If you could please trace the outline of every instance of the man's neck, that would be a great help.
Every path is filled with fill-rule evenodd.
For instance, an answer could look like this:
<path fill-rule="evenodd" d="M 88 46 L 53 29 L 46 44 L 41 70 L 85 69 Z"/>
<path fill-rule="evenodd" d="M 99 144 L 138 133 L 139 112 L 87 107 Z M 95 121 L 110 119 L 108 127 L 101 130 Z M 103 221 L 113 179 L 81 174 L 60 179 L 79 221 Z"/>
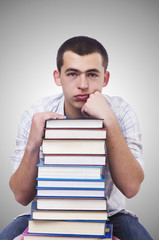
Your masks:
<path fill-rule="evenodd" d="M 85 118 L 82 113 L 80 109 L 74 109 L 74 110 L 66 108 L 66 105 L 64 109 L 64 113 L 68 118 L 77 119 L 81 119 Z"/>
<path fill-rule="evenodd" d="M 70 113 L 66 111 L 65 110 L 65 114 L 68 118 L 72 119 L 70 118 L 75 119 L 83 119 L 84 117 L 82 113 L 81 114 L 81 110 L 78 114 L 78 112 L 74 113 L 76 112 L 72 113 Z"/>

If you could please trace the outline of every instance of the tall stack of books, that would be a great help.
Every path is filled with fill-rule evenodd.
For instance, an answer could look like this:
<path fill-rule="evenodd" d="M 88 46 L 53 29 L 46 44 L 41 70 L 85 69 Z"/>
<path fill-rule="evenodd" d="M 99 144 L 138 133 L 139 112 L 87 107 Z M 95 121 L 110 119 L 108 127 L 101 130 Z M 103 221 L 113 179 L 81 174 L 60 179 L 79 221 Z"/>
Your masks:
<path fill-rule="evenodd" d="M 39 240 L 47 239 L 66 240 L 66 239 L 79 240 L 112 239 L 112 226 L 109 222 L 107 216 L 105 189 L 105 180 L 102 173 L 103 167 L 106 161 L 105 147 L 106 135 L 106 130 L 103 126 L 103 121 L 99 119 L 55 119 L 55 120 L 46 120 L 45 135 L 43 142 L 43 150 L 44 160 L 38 164 L 37 193 L 36 200 L 32 202 L 31 216 L 28 227 L 24 234 L 24 240 L 28 239 Z"/>

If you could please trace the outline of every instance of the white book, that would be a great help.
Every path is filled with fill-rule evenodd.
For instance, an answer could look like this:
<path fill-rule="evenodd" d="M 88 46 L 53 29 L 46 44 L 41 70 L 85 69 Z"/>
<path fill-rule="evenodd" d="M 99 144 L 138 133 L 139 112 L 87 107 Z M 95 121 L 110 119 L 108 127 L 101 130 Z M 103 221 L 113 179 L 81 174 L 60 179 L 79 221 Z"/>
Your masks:
<path fill-rule="evenodd" d="M 46 121 L 46 128 L 102 128 L 103 126 L 103 119 L 50 119 Z"/>
<path fill-rule="evenodd" d="M 107 220 L 107 212 L 106 210 L 98 211 L 84 211 L 78 210 L 80 211 L 70 210 L 63 210 L 65 211 L 59 210 L 37 210 L 37 202 L 35 201 L 33 201 L 31 207 L 31 213 L 32 219 L 37 219 L 57 220 Z"/>
<path fill-rule="evenodd" d="M 37 219 L 42 220 L 40 219 L 57 220 L 107 220 L 107 212 L 105 211 L 65 211 L 53 211 L 49 210 L 47 211 L 41 210 L 42 211 L 38 210 L 39 211 L 32 211 L 32 215 L 33 219 Z"/>
<path fill-rule="evenodd" d="M 106 199 L 90 198 L 91 199 L 83 198 L 49 198 L 37 197 L 37 209 L 50 210 L 107 210 L 106 205 Z"/>
<path fill-rule="evenodd" d="M 100 166 L 76 166 L 64 165 L 66 166 L 60 165 L 44 165 L 41 163 L 39 163 L 38 166 L 38 177 L 41 178 L 62 178 L 71 179 L 69 178 L 76 179 L 101 179 L 102 173 L 102 167 Z"/>
<path fill-rule="evenodd" d="M 91 181 L 77 180 L 69 180 L 67 181 L 63 179 L 58 180 L 52 179 L 45 179 L 37 178 L 37 186 L 40 187 L 61 187 L 70 188 L 68 187 L 77 188 L 104 188 L 105 186 L 105 179 L 102 179 L 98 181 L 96 180 Z"/>
<path fill-rule="evenodd" d="M 53 129 L 45 128 L 45 139 L 53 138 L 56 139 L 91 139 L 106 139 L 106 129 L 104 128 L 93 129 L 87 128 L 89 129 L 79 128 L 77 129 L 71 128 L 72 129 L 68 128 L 67 129 L 61 128 L 55 128 Z"/>
<path fill-rule="evenodd" d="M 45 155 L 44 153 L 44 164 L 63 164 L 80 165 L 105 165 L 106 163 L 106 155 L 70 155 L 55 155 L 57 154 L 51 155 Z"/>
<path fill-rule="evenodd" d="M 71 139 L 67 140 L 61 139 L 55 140 L 57 139 L 53 139 L 49 140 L 45 139 L 43 141 L 43 153 L 46 154 L 105 154 L 105 140 L 103 139 L 92 140 L 92 139 L 87 140 L 83 139 Z"/>
<path fill-rule="evenodd" d="M 74 190 L 68 189 L 70 190 L 58 189 L 50 189 L 37 187 L 37 196 L 40 197 L 38 196 L 47 197 L 68 197 L 66 196 L 73 197 L 105 197 L 105 190 L 79 190 L 81 189 Z"/>

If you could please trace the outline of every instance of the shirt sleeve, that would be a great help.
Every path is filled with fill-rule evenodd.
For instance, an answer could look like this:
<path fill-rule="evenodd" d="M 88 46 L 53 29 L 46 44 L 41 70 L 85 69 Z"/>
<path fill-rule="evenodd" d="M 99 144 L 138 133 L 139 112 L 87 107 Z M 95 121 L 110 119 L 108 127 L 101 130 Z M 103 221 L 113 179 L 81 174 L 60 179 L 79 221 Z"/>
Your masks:
<path fill-rule="evenodd" d="M 14 154 L 10 156 L 11 164 L 12 162 L 13 174 L 19 166 L 22 159 L 24 155 L 25 150 L 29 135 L 31 125 L 32 121 L 32 115 L 29 111 L 25 111 L 23 115 L 22 116 L 18 129 L 18 131 L 16 139 L 16 146 Z M 40 158 L 42 158 L 41 149 L 40 151 Z"/>
<path fill-rule="evenodd" d="M 127 104 L 122 110 L 119 119 L 120 119 L 119 122 L 121 129 L 124 135 L 129 148 L 133 155 L 139 163 L 144 171 L 143 153 L 143 149 L 141 141 L 141 133 L 137 117 L 134 111 L 131 107 L 131 106 Z"/>
<path fill-rule="evenodd" d="M 19 123 L 18 131 L 16 139 L 16 146 L 14 154 L 11 156 L 10 157 L 11 162 L 12 162 L 13 171 L 14 173 L 19 166 L 24 154 L 29 135 L 32 121 L 33 114 L 37 112 L 49 112 L 47 111 L 57 112 L 61 114 L 65 114 L 63 113 L 64 105 L 64 98 L 62 93 L 59 94 L 50 96 L 39 99 L 36 103 L 32 104 L 28 110 L 24 112 L 24 113 L 21 118 L 20 125 Z M 40 160 L 43 160 L 42 147 L 41 145 L 39 154 Z"/>

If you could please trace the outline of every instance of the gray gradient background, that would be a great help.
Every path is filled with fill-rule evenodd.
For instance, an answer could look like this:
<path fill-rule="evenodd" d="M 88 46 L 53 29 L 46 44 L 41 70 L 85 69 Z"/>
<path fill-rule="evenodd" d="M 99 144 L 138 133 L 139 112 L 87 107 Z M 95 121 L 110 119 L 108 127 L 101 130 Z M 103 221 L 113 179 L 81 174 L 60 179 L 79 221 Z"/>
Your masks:
<path fill-rule="evenodd" d="M 12 170 L 9 156 L 14 152 L 16 135 L 19 121 L 24 110 L 41 97 L 53 94 L 61 91 L 61 89 L 55 86 L 52 76 L 52 71 L 56 68 L 55 61 L 56 51 L 60 44 L 68 38 L 77 35 L 86 35 L 97 38 L 107 48 L 110 59 L 109 69 L 111 76 L 109 86 L 102 92 L 112 95 L 118 95 L 123 97 L 126 101 L 130 103 L 137 113 L 143 135 L 144 156 L 145 166 L 145 180 L 138 195 L 134 198 L 127 201 L 127 207 L 136 213 L 139 217 L 141 222 L 148 230 L 154 239 L 159 239 L 159 208 L 158 199 L 159 195 L 158 178 L 159 164 L 158 160 L 159 126 L 158 101 L 159 81 L 158 83 L 159 30 L 159 0 L 136 0 L 132 1 L 122 0 L 111 1 L 105 0 L 82 0 L 78 1 L 74 0 L 48 0 L 44 1 L 36 0 L 32 1 L 16 0 L 1 0 L 0 3 L 0 78 L 0 109 L 1 113 L 0 124 L 1 141 L 0 148 L 1 163 L 0 172 L 0 231 L 18 214 L 30 209 L 30 206 L 26 207 L 22 207 L 15 201 L 12 193 L 9 188 L 8 183 Z"/>

